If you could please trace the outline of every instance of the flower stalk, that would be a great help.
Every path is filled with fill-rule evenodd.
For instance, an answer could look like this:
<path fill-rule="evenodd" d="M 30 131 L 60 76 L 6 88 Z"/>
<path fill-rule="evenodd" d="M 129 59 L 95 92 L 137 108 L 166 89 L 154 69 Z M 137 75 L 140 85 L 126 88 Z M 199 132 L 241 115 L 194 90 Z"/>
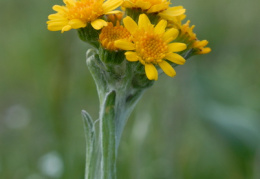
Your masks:
<path fill-rule="evenodd" d="M 94 49 L 87 52 L 87 65 L 95 81 L 97 88 L 100 104 L 100 112 L 98 121 L 93 121 L 90 116 L 86 111 L 82 111 L 85 127 L 85 132 L 87 145 L 86 152 L 86 164 L 85 179 L 116 179 L 116 158 L 121 136 L 129 116 L 137 103 L 146 89 L 153 85 L 153 81 L 148 80 L 143 74 L 143 80 L 147 83 L 138 83 L 135 78 L 141 78 L 133 73 L 138 67 L 136 64 L 126 65 L 130 62 L 125 62 L 118 65 L 113 65 L 113 66 L 103 63 L 99 56 Z M 96 133 L 95 126 L 97 122 L 98 128 Z M 126 69 L 123 71 L 120 69 Z"/>

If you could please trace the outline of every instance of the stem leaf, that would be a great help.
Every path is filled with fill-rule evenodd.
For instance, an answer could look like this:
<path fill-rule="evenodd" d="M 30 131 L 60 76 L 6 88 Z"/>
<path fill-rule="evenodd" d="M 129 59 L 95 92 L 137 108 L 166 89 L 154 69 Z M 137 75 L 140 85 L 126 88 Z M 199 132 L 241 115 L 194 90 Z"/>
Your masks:
<path fill-rule="evenodd" d="M 82 114 L 84 126 L 86 141 L 86 165 L 89 167 L 86 167 L 86 169 L 90 167 L 91 163 L 91 159 L 93 155 L 93 151 L 95 140 L 95 127 L 92 119 L 90 115 L 84 110 L 82 110 Z M 85 173 L 85 178 L 88 178 L 89 173 L 90 172 L 86 170 Z"/>
<path fill-rule="evenodd" d="M 100 124 L 101 130 L 102 160 L 101 166 L 102 170 L 102 179 L 115 179 L 116 167 L 116 156 L 115 133 L 115 108 L 116 92 L 114 91 L 110 91 L 112 92 L 108 93 L 105 99 L 102 111 L 101 121 Z"/>

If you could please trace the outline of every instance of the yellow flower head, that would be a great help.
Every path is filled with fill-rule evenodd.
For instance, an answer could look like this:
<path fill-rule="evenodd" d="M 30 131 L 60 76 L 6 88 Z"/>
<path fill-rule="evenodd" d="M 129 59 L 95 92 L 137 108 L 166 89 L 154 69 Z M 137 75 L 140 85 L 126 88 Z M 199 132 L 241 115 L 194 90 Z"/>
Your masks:
<path fill-rule="evenodd" d="M 211 48 L 205 46 L 209 43 L 208 42 L 207 40 L 201 40 L 203 41 L 198 40 L 197 36 L 196 35 L 193 31 L 193 30 L 195 27 L 195 25 L 192 25 L 190 28 L 190 21 L 188 20 L 185 24 L 181 25 L 179 29 L 180 29 L 181 33 L 180 36 L 184 39 L 185 39 L 187 44 L 190 44 L 190 47 L 194 49 L 195 50 L 195 54 L 206 54 L 210 52 L 211 52 Z"/>
<path fill-rule="evenodd" d="M 99 36 L 99 40 L 102 45 L 105 49 L 113 51 L 117 50 L 119 49 L 115 47 L 114 44 L 115 41 L 121 39 L 128 39 L 129 41 L 130 35 L 130 34 L 127 29 L 123 27 L 123 26 L 119 24 L 119 22 L 118 20 L 116 26 L 113 26 L 113 23 L 111 22 L 108 23 L 108 26 L 104 27 L 101 32 Z"/>
<path fill-rule="evenodd" d="M 140 14 L 138 24 L 129 16 L 128 16 L 122 20 L 126 28 L 130 33 L 132 37 L 131 40 L 133 41 L 122 40 L 118 40 L 115 42 L 115 46 L 121 49 L 130 51 L 125 52 L 126 59 L 131 62 L 138 61 L 142 63 L 145 67 L 145 71 L 146 75 L 149 80 L 158 80 L 158 73 L 155 65 L 159 65 L 161 68 L 167 75 L 172 77 L 176 75 L 174 68 L 165 60 L 181 65 L 185 63 L 185 59 L 180 55 L 173 52 L 178 52 L 182 51 L 186 49 L 186 44 L 182 43 L 169 43 L 172 41 L 178 36 L 178 30 L 173 28 L 165 31 L 167 24 L 167 20 L 162 20 L 154 27 L 148 18 L 145 14 Z"/>
<path fill-rule="evenodd" d="M 197 40 L 192 44 L 192 47 L 196 50 L 196 54 L 206 54 L 211 52 L 211 48 L 207 47 L 205 47 L 208 43 L 208 41 L 206 40 L 201 40 L 203 41 Z"/>
<path fill-rule="evenodd" d="M 82 28 L 87 26 L 87 23 L 91 23 L 92 27 L 98 30 L 102 28 L 102 27 L 107 25 L 107 22 L 102 19 L 100 19 L 101 16 L 105 14 L 111 14 L 121 12 L 119 11 L 112 11 L 115 9 L 119 6 L 121 5 L 123 0 L 107 0 L 105 3 L 104 0 L 63 0 L 66 5 L 66 6 L 53 5 L 53 10 L 57 11 L 57 13 L 56 14 L 52 14 L 48 16 L 49 20 L 47 23 L 48 25 L 48 29 L 51 31 L 57 31 L 61 30 L 61 32 L 68 31 L 72 29 L 77 29 Z"/>
<path fill-rule="evenodd" d="M 195 27 L 195 25 L 192 25 L 190 28 L 190 20 L 187 21 L 187 22 L 180 27 L 181 35 L 185 35 L 187 36 L 189 41 L 192 41 L 197 39 L 196 35 L 193 31 L 193 30 Z"/>
<path fill-rule="evenodd" d="M 122 7 L 127 8 L 139 8 L 148 12 L 146 13 L 153 13 L 162 11 L 167 9 L 170 3 L 168 0 L 124 0 L 124 4 L 123 2 Z"/>

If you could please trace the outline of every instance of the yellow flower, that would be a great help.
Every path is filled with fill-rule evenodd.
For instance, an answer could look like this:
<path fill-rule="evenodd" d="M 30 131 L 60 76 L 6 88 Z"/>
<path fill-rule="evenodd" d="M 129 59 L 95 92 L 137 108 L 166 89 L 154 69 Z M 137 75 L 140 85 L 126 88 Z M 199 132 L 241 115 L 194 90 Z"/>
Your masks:
<path fill-rule="evenodd" d="M 185 59 L 180 55 L 173 52 L 178 52 L 182 51 L 186 49 L 186 44 L 182 43 L 169 43 L 172 41 L 178 36 L 178 30 L 173 28 L 165 31 L 167 24 L 167 20 L 162 20 L 154 27 L 148 18 L 144 13 L 139 16 L 138 26 L 132 18 L 128 16 L 122 20 L 126 28 L 130 33 L 132 37 L 132 41 L 123 40 L 119 40 L 115 41 L 115 46 L 121 49 L 130 51 L 125 52 L 126 59 L 131 62 L 140 61 L 145 67 L 145 71 L 146 75 L 149 80 L 158 80 L 158 73 L 155 65 L 159 65 L 162 70 L 169 76 L 172 77 L 176 75 L 174 68 L 165 60 L 181 65 L 185 63 Z"/>
<path fill-rule="evenodd" d="M 201 40 L 203 41 L 198 40 L 197 36 L 196 35 L 193 31 L 193 30 L 195 27 L 195 25 L 192 25 L 190 28 L 190 21 L 188 20 L 185 24 L 181 25 L 180 28 L 181 33 L 180 36 L 184 39 L 185 39 L 187 44 L 190 44 L 190 47 L 194 49 L 195 50 L 195 54 L 206 54 L 210 52 L 211 52 L 211 48 L 205 46 L 209 43 L 208 42 L 207 40 Z"/>
<path fill-rule="evenodd" d="M 123 26 L 119 24 L 119 22 L 118 20 L 116 26 L 113 26 L 113 23 L 111 22 L 108 23 L 108 26 L 104 27 L 101 32 L 99 36 L 99 40 L 103 47 L 106 49 L 113 51 L 117 50 L 119 49 L 115 47 L 114 44 L 115 41 L 121 39 L 128 39 L 129 41 L 130 35 L 130 34 L 127 29 L 123 27 Z"/>
<path fill-rule="evenodd" d="M 201 40 L 203 41 L 197 40 L 192 44 L 192 47 L 196 50 L 196 54 L 206 54 L 211 52 L 211 48 L 207 47 L 205 47 L 208 43 L 208 41 L 206 40 Z"/>
<path fill-rule="evenodd" d="M 180 33 L 181 37 L 183 35 L 187 36 L 189 41 L 192 41 L 197 39 L 196 35 L 193 31 L 193 30 L 195 27 L 195 25 L 192 25 L 190 28 L 190 20 L 187 21 L 187 22 L 180 27 L 181 35 Z"/>
<path fill-rule="evenodd" d="M 168 8 L 168 7 L 170 3 L 168 0 L 124 0 L 124 4 L 123 2 L 122 7 L 129 8 L 139 8 L 143 10 L 147 10 L 147 13 L 153 13 L 162 11 Z"/>
<path fill-rule="evenodd" d="M 48 30 L 53 31 L 57 31 L 61 30 L 61 32 L 68 31 L 72 29 L 77 29 L 81 28 L 86 27 L 88 23 L 91 23 L 94 29 L 101 29 L 102 27 L 107 25 L 107 22 L 102 19 L 100 19 L 101 16 L 105 14 L 112 14 L 120 12 L 121 11 L 112 11 L 122 4 L 122 0 L 107 0 L 105 3 L 104 0 L 63 0 L 66 5 L 66 6 L 53 5 L 53 10 L 57 11 L 57 13 L 56 14 L 52 14 L 48 16 L 49 21 L 47 22 L 48 26 Z"/>

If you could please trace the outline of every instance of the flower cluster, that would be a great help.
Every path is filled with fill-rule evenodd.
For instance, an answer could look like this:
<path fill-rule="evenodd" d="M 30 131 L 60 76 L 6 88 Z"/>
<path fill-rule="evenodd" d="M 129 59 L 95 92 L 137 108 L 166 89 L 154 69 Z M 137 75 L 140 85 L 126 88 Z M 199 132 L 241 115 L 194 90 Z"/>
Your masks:
<path fill-rule="evenodd" d="M 54 5 L 53 8 L 57 13 L 49 15 L 47 24 L 50 31 L 59 31 L 63 32 L 75 29 L 86 31 L 82 34 L 88 34 L 87 43 L 89 38 L 98 44 L 96 48 L 105 50 L 112 53 L 117 53 L 124 52 L 125 58 L 128 62 L 133 62 L 142 64 L 144 68 L 140 68 L 149 80 L 158 80 L 159 66 L 164 73 L 171 77 L 175 76 L 176 73 L 173 67 L 177 65 L 183 65 L 188 57 L 197 54 L 205 54 L 211 51 L 210 47 L 206 47 L 209 41 L 205 40 L 199 41 L 193 30 L 195 26 L 190 26 L 190 20 L 183 24 L 182 21 L 186 18 L 185 9 L 181 6 L 170 7 L 170 1 L 166 0 L 77 0 L 64 0 L 65 6 Z M 121 6 L 122 11 L 115 10 Z M 96 34 L 90 34 L 95 30 Z"/>

